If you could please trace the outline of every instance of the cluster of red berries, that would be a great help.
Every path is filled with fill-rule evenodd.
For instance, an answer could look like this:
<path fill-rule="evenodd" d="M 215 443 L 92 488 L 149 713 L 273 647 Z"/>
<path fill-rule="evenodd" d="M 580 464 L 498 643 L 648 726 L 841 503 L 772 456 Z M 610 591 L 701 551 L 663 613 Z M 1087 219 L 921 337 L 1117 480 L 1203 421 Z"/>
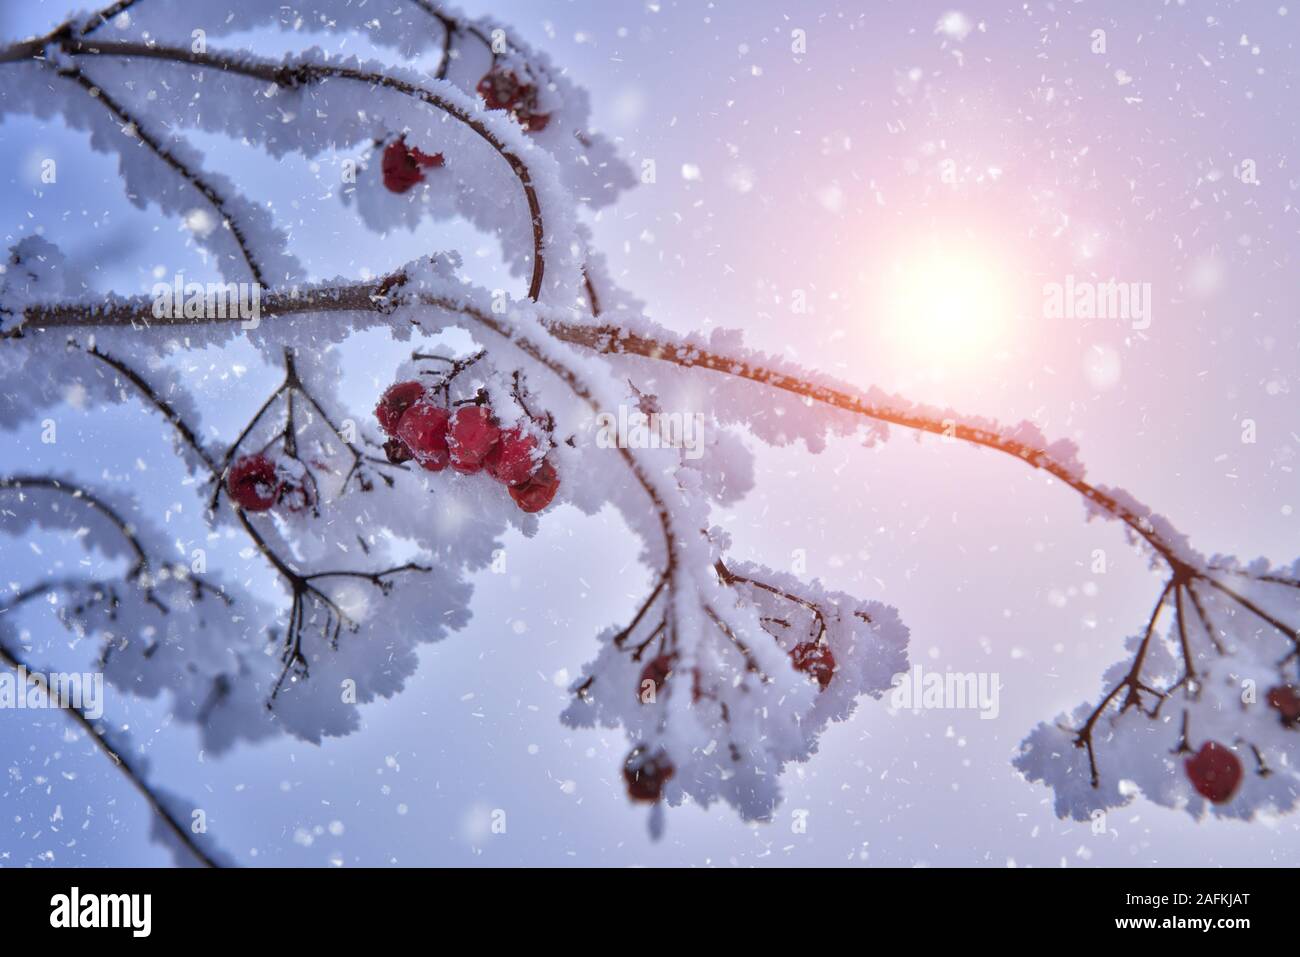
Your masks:
<path fill-rule="evenodd" d="M 512 71 L 494 68 L 482 78 L 477 86 L 477 91 L 489 109 L 504 109 L 510 112 L 525 132 L 538 132 L 545 128 L 550 119 L 550 114 L 539 112 L 538 91 L 535 85 L 524 82 Z"/>
<path fill-rule="evenodd" d="M 507 486 L 510 496 L 522 511 L 539 512 L 552 502 L 560 483 L 556 469 L 547 458 L 538 462 L 534 454 L 539 446 L 535 437 L 517 426 L 502 430 L 497 424 L 490 408 L 482 405 L 463 405 L 453 411 L 438 403 L 435 393 L 416 380 L 396 383 L 382 395 L 374 413 L 388 440 L 383 447 L 389 460 L 397 465 L 413 459 L 426 470 L 439 473 L 449 466 L 459 473 L 472 474 L 486 470 L 491 476 Z"/>
<path fill-rule="evenodd" d="M 263 454 L 254 454 L 241 457 L 232 464 L 226 475 L 226 488 L 232 500 L 242 509 L 249 512 L 265 512 L 279 505 L 291 513 L 301 513 L 314 506 L 315 496 L 309 486 Z"/>
<path fill-rule="evenodd" d="M 1235 793 L 1243 775 L 1242 763 L 1229 748 L 1214 741 L 1207 741 L 1197 753 L 1184 761 L 1185 770 L 1196 791 L 1208 800 L 1216 804 L 1228 802 Z M 1291 685 L 1279 685 L 1270 689 L 1267 696 L 1268 707 L 1278 712 L 1281 723 L 1288 728 L 1300 728 L 1300 690 Z"/>

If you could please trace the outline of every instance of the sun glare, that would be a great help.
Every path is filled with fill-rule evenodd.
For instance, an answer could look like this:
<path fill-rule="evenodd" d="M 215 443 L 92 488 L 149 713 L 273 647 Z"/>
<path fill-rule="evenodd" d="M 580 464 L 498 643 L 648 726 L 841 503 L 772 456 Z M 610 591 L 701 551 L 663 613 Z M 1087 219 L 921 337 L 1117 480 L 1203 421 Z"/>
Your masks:
<path fill-rule="evenodd" d="M 1005 279 L 992 260 L 974 251 L 937 249 L 900 260 L 891 274 L 884 323 L 884 334 L 909 354 L 950 364 L 987 359 L 998 350 L 1009 323 L 1010 300 Z"/>

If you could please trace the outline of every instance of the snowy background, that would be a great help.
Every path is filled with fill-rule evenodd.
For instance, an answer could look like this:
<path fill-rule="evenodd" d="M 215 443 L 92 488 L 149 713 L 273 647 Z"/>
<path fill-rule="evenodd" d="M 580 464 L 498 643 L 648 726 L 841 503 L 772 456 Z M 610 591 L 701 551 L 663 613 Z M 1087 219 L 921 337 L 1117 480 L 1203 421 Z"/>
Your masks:
<path fill-rule="evenodd" d="M 595 121 L 634 166 L 653 158 L 659 175 L 590 221 L 615 276 L 671 328 L 744 327 L 749 342 L 860 383 L 1010 421 L 1030 417 L 1051 437 L 1075 438 L 1092 479 L 1124 487 L 1168 516 L 1202 549 L 1290 561 L 1297 551 L 1297 349 L 1297 11 L 1269 3 L 970 5 L 959 18 L 940 4 L 514 2 L 463 5 L 501 18 L 591 91 Z M 912 633 L 911 660 L 928 668 L 999 673 L 1003 688 L 995 721 L 968 711 L 897 712 L 871 701 L 823 736 L 818 756 L 784 775 L 786 798 L 770 824 L 745 825 L 727 808 L 671 810 L 665 839 L 652 843 L 620 780 L 623 732 L 569 731 L 558 722 L 570 680 L 596 651 L 595 632 L 633 610 L 649 579 L 618 516 L 549 512 L 536 539 L 508 541 L 509 573 L 479 575 L 471 626 L 420 653 L 422 666 L 399 697 L 363 709 L 361 732 L 317 746 L 283 740 L 206 761 L 193 729 L 170 727 L 165 710 L 110 693 L 106 712 L 148 747 L 154 780 L 204 808 L 216 843 L 243 864 L 448 864 L 1289 865 L 1300 851 L 1296 818 L 1204 823 L 1142 801 L 1110 815 L 1106 835 L 1054 816 L 1048 790 L 1026 784 L 1009 764 L 1018 742 L 1038 722 L 1093 696 L 1125 636 L 1144 621 L 1160 586 L 1114 524 L 1085 524 L 1078 496 L 1004 456 L 898 433 L 875 450 L 844 440 L 814 459 L 801 447 L 759 450 L 757 491 L 715 520 L 733 532 L 736 553 L 784 569 L 797 548 L 827 585 L 896 605 Z M 0 126 L 0 220 L 6 246 L 39 226 L 106 290 L 147 293 L 155 272 L 205 274 L 179 222 L 128 206 L 111 161 L 59 124 L 9 119 Z M 0 710 L 0 864 L 166 864 L 144 803 L 59 713 Z M 462 248 L 481 282 L 500 285 L 492 239 L 446 223 L 383 238 L 366 232 L 330 191 L 338 175 L 295 158 L 279 163 L 215 137 L 193 137 L 216 167 L 274 207 L 313 276 L 377 274 L 432 248 Z M 0 472 L 48 466 L 99 476 L 135 475 L 139 494 L 196 511 L 162 421 L 136 405 L 60 413 L 60 443 L 44 447 L 34 426 L 4 437 Z M 889 321 L 899 275 L 954 260 L 980 268 L 1005 307 L 984 336 L 944 349 Z M 1140 334 L 1120 320 L 1043 320 L 1042 285 L 1070 276 L 1152 284 L 1153 323 Z M 279 376 L 236 348 L 200 358 L 220 365 L 210 420 L 229 429 L 246 420 Z M 367 333 L 345 375 L 354 415 L 365 415 L 404 350 Z M 4 39 L 44 32 L 67 12 L 62 1 L 0 7 Z M 78 667 L 68 636 L 48 615 L 28 612 L 37 662 Z M 260 34 L 213 41 L 270 52 L 341 43 L 339 37 Z M 22 582 L 30 550 L 54 547 L 39 535 L 0 542 L 0 577 Z M 39 161 L 58 159 L 59 184 L 40 188 Z M 491 810 L 507 812 L 506 834 L 489 833 Z M 790 52 L 793 29 L 806 31 L 807 55 Z M 1106 575 L 1089 571 L 1096 548 L 1110 557 Z M 1257 443 L 1241 443 L 1243 419 L 1257 423 Z M 1239 178 L 1243 160 L 1256 164 L 1258 184 Z M 808 313 L 790 312 L 796 289 L 808 298 Z M 1105 30 L 1107 53 L 1092 53 L 1094 30 Z M 792 830 L 794 812 L 807 811 L 807 833 Z"/>

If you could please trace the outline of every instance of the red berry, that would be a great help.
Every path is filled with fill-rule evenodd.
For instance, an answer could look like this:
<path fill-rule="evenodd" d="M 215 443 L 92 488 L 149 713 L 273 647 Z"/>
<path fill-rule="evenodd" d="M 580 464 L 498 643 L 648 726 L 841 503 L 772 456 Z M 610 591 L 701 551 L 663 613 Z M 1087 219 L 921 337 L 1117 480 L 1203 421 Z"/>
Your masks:
<path fill-rule="evenodd" d="M 275 465 L 262 454 L 241 457 L 231 467 L 227 475 L 226 483 L 228 491 L 233 501 L 244 510 L 252 512 L 267 511 L 275 505 L 281 492 L 281 482 Z"/>
<path fill-rule="evenodd" d="M 1228 748 L 1213 741 L 1208 741 L 1195 756 L 1185 759 L 1185 770 L 1197 792 L 1215 804 L 1225 803 L 1231 798 L 1242 778 L 1242 767 L 1238 759 Z"/>
<path fill-rule="evenodd" d="M 537 470 L 539 466 L 532 456 L 537 446 L 537 441 L 532 435 L 522 431 L 518 426 L 501 432 L 498 442 L 484 461 L 484 466 L 493 477 L 507 485 L 516 485 L 527 481 Z"/>
<path fill-rule="evenodd" d="M 814 641 L 799 644 L 790 652 L 795 669 L 806 673 L 817 681 L 821 691 L 825 689 L 831 681 L 836 665 L 834 657 L 828 645 Z"/>
<path fill-rule="evenodd" d="M 404 412 L 425 394 L 425 386 L 417 381 L 406 381 L 395 384 L 385 391 L 375 409 L 375 415 L 383 431 L 390 436 L 395 435 L 400 420 Z"/>
<path fill-rule="evenodd" d="M 525 512 L 532 513 L 538 512 L 547 507 L 553 499 L 560 484 L 556 470 L 550 462 L 544 460 L 537 472 L 526 482 L 509 487 L 509 493 L 519 508 Z"/>
<path fill-rule="evenodd" d="M 665 683 L 672 671 L 675 659 L 673 655 L 663 654 L 658 656 L 648 663 L 642 671 L 637 690 L 637 700 L 644 704 L 653 703 L 662 691 Z M 653 698 L 649 694 L 650 689 L 646 682 L 653 682 Z"/>
<path fill-rule="evenodd" d="M 444 470 L 449 461 L 448 440 L 448 425 L 450 417 L 446 409 L 427 401 L 420 401 L 412 405 L 403 413 L 397 428 L 397 437 L 424 469 L 435 472 Z"/>
<path fill-rule="evenodd" d="M 383 447 L 386 456 L 389 462 L 396 465 L 405 463 L 413 457 L 411 451 L 402 440 L 394 438 L 386 441 Z"/>
<path fill-rule="evenodd" d="M 522 82 L 514 72 L 493 68 L 481 79 L 477 87 L 477 91 L 489 109 L 505 109 L 510 111 L 523 130 L 530 132 L 539 132 L 549 123 L 550 115 L 538 112 L 538 91 L 534 85 Z"/>
<path fill-rule="evenodd" d="M 1300 694 L 1294 686 L 1288 685 L 1280 685 L 1269 690 L 1267 698 L 1269 706 L 1278 712 L 1283 725 L 1289 727 L 1296 727 L 1300 722 Z"/>
<path fill-rule="evenodd" d="M 452 415 L 447 438 L 451 464 L 456 471 L 467 474 L 478 472 L 498 442 L 501 431 L 492 421 L 491 413 L 487 408 L 476 406 L 462 406 Z"/>
<path fill-rule="evenodd" d="M 644 746 L 638 746 L 632 750 L 625 761 L 623 772 L 629 796 L 634 800 L 653 803 L 659 801 L 664 785 L 674 775 L 675 769 L 662 750 L 648 755 Z"/>
<path fill-rule="evenodd" d="M 424 153 L 417 148 L 407 147 L 404 137 L 400 137 L 385 148 L 382 159 L 382 171 L 384 186 L 394 193 L 404 193 L 417 183 L 425 180 L 422 168 L 443 166 L 445 161 L 441 153 L 430 155 Z"/>

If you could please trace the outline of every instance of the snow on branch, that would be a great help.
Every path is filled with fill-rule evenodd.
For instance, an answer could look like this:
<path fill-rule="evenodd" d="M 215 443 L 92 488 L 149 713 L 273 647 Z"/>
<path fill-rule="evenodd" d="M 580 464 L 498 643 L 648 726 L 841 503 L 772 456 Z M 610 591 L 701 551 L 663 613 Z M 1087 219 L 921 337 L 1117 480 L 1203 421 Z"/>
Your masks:
<path fill-rule="evenodd" d="M 1114 518 L 1169 576 L 1146 626 L 1129 642 L 1130 660 L 1108 672 L 1100 701 L 1033 731 L 1016 761 L 1024 775 L 1055 787 L 1059 813 L 1082 816 L 1141 792 L 1162 803 L 1236 814 L 1294 806 L 1294 736 L 1300 719 L 1297 570 L 1203 558 L 1169 522 L 1125 492 L 1089 482 L 1072 442 L 1049 442 L 1032 423 L 1009 425 L 860 388 L 745 347 L 738 332 L 678 336 L 655 324 L 609 277 L 577 210 L 611 202 L 631 176 L 589 124 L 588 100 L 550 61 L 489 20 L 471 20 L 431 0 L 377 6 L 339 2 L 318 18 L 266 0 L 230 0 L 229 15 L 195 33 L 193 5 L 176 0 L 125 0 L 0 50 L 0 115 L 60 116 L 119 157 L 124 188 L 134 201 L 190 218 L 200 202 L 213 227 L 202 235 L 227 277 L 249 273 L 259 289 L 257 321 L 183 289 L 184 307 L 160 311 L 157 296 L 91 295 L 52 243 L 34 235 L 16 241 L 0 282 L 0 375 L 23 386 L 0 396 L 0 425 L 12 429 L 76 393 L 82 405 L 139 401 L 172 435 L 208 527 L 230 533 L 244 547 L 214 575 L 174 558 L 137 499 L 103 479 L 90 483 L 40 467 L 0 480 L 0 532 L 16 537 L 35 527 L 64 530 L 126 570 L 75 581 L 49 576 L 16 588 L 3 615 L 52 593 L 65 625 L 102 636 L 104 669 L 123 692 L 173 695 L 173 708 L 217 749 L 283 732 L 314 742 L 357 729 L 357 705 L 399 692 L 416 665 L 415 647 L 465 628 L 474 614 L 469 577 L 493 561 L 504 535 L 613 506 L 636 536 L 652 583 L 633 614 L 600 634 L 600 650 L 573 685 L 566 723 L 624 727 L 630 748 L 620 772 L 629 798 L 652 805 L 651 830 L 662 832 L 665 805 L 726 801 L 748 820 L 771 817 L 786 764 L 810 759 L 828 722 L 847 719 L 861 696 L 879 697 L 906 666 L 908 631 L 893 608 L 739 558 L 712 513 L 751 490 L 754 467 L 739 434 L 819 452 L 832 434 L 884 440 L 891 425 L 992 449 L 1046 473 L 1082 497 L 1088 515 Z M 357 181 L 337 196 L 377 233 L 457 216 L 500 238 L 506 263 L 527 290 L 514 298 L 466 283 L 454 255 L 425 256 L 377 279 L 309 282 L 272 217 L 179 137 L 182 128 L 220 134 L 271 156 L 352 154 Z M 250 417 L 228 435 L 202 425 L 198 389 L 157 356 L 161 341 L 186 349 L 220 348 L 240 336 L 283 371 Z M 334 56 L 318 47 L 278 59 L 208 47 L 206 38 L 259 28 L 296 33 L 358 33 L 409 62 L 401 66 Z M 347 340 L 376 327 L 413 346 L 369 411 L 348 408 L 338 391 Z M 685 408 L 703 424 L 696 442 L 610 443 L 603 424 L 616 413 L 647 423 L 665 408 Z M 174 838 L 175 820 L 140 766 L 129 773 Z M 446 345 L 454 329 L 474 343 L 467 352 Z"/>

